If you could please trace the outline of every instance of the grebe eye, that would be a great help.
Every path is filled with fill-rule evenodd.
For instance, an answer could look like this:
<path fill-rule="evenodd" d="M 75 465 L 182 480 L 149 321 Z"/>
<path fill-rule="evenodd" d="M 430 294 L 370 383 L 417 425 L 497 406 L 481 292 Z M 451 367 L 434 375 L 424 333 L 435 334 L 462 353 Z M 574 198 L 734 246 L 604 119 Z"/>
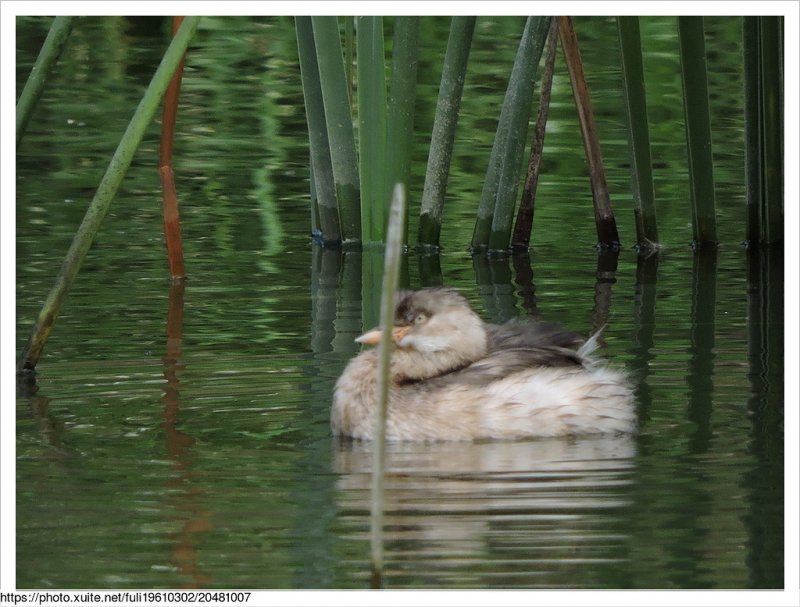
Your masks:
<path fill-rule="evenodd" d="M 424 314 L 418 314 L 414 319 L 414 323 L 417 324 L 421 324 L 427 321 L 427 316 Z"/>

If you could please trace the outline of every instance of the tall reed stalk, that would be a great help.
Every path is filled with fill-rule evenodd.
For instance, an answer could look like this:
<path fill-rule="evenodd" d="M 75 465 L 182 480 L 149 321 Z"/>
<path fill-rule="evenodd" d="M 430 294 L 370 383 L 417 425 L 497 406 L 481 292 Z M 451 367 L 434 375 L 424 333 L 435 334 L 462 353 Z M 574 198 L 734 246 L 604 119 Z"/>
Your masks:
<path fill-rule="evenodd" d="M 598 245 L 602 248 L 618 249 L 620 245 L 615 219 L 605 176 L 602 157 L 597 130 L 577 39 L 572 19 L 568 17 L 558 17 L 561 42 L 573 90 L 588 166 L 593 197 L 596 227 L 598 238 Z"/>
<path fill-rule="evenodd" d="M 678 17 L 678 26 L 687 142 L 689 165 L 689 173 L 693 223 L 693 245 L 697 247 L 717 242 L 712 147 L 703 18 L 693 16 L 689 17 Z"/>
<path fill-rule="evenodd" d="M 783 74 L 782 41 L 783 36 L 782 17 L 770 16 L 759 17 L 760 58 L 761 76 L 761 100 L 762 114 L 761 118 L 762 174 L 763 201 L 762 205 L 763 231 L 762 241 L 767 244 L 777 243 L 783 241 L 783 114 Z"/>
<path fill-rule="evenodd" d="M 743 73 L 744 84 L 743 88 L 744 100 L 744 132 L 746 212 L 745 243 L 749 246 L 757 246 L 761 241 L 761 205 L 762 201 L 761 174 L 761 132 L 760 117 L 761 93 L 759 41 L 760 37 L 759 18 L 745 16 L 742 23 Z"/>
<path fill-rule="evenodd" d="M 392 69 L 388 105 L 388 125 L 386 158 L 387 184 L 385 195 L 387 200 L 391 196 L 390 185 L 400 183 L 406 190 L 406 200 L 408 196 L 407 186 L 411 177 L 412 145 L 413 141 L 418 57 L 418 45 L 420 17 L 398 16 L 395 21 L 393 41 Z M 404 232 L 403 242 L 408 243 L 407 236 Z"/>
<path fill-rule="evenodd" d="M 447 185 L 457 123 L 470 49 L 476 21 L 476 17 L 457 16 L 452 18 L 433 126 L 424 186 L 421 200 L 418 241 L 422 247 L 438 248 Z"/>
<path fill-rule="evenodd" d="M 344 36 L 345 72 L 347 84 L 348 96 L 352 105 L 352 93 L 354 81 L 354 75 L 353 71 L 354 61 L 355 37 L 355 17 L 348 16 L 344 18 Z"/>
<path fill-rule="evenodd" d="M 531 111 L 536 71 L 547 36 L 551 17 L 528 17 L 522 34 L 504 99 L 478 209 L 471 248 L 505 251 L 509 246 L 516 199 L 527 136 L 527 129 Z"/>
<path fill-rule="evenodd" d="M 200 17 L 186 17 L 167 49 L 114 154 L 71 244 L 55 282 L 38 316 L 32 332 L 18 364 L 18 371 L 34 370 L 68 292 L 119 187 L 148 126 L 153 118 L 175 71 L 199 25 Z"/>
<path fill-rule="evenodd" d="M 360 184 L 362 243 L 383 241 L 386 218 L 386 150 L 387 116 L 384 48 L 383 25 L 382 16 L 357 17 L 357 71 L 359 171 Z"/>
<path fill-rule="evenodd" d="M 180 91 L 185 59 L 185 55 L 174 72 L 164 98 L 161 129 L 161 137 L 159 153 L 159 173 L 162 186 L 164 229 L 166 246 L 171 280 L 180 280 L 186 276 L 183 255 L 179 207 L 172 163 L 173 149 Z M 172 35 L 175 35 L 184 19 L 182 16 L 172 16 Z"/>
<path fill-rule="evenodd" d="M 378 349 L 379 362 L 378 373 L 378 406 L 376 407 L 372 477 L 371 506 L 371 540 L 372 584 L 373 588 L 380 588 L 383 584 L 384 541 L 383 536 L 386 445 L 386 424 L 388 405 L 390 361 L 393 347 L 392 332 L 394 321 L 395 295 L 397 290 L 401 263 L 406 209 L 405 187 L 399 183 L 394 186 L 391 202 L 385 249 L 384 273 L 380 309 L 380 323 L 383 333 Z"/>
<path fill-rule="evenodd" d="M 31 116 L 44 88 L 47 76 L 63 50 L 69 37 L 73 24 L 73 17 L 57 16 L 53 21 L 47 36 L 17 103 L 16 110 L 16 143 L 18 147 L 29 122 Z"/>
<path fill-rule="evenodd" d="M 300 68 L 309 136 L 312 230 L 313 238 L 319 242 L 332 244 L 341 242 L 341 235 L 338 206 L 325 111 L 322 94 L 320 70 L 317 60 L 316 47 L 311 17 L 299 16 L 295 18 L 295 24 Z"/>
<path fill-rule="evenodd" d="M 638 17 L 627 17 L 619 16 L 617 20 L 620 44 L 623 81 L 623 90 L 628 121 L 628 136 L 632 169 L 631 181 L 634 206 L 634 215 L 637 237 L 637 247 L 641 250 L 651 250 L 657 248 L 659 240 L 657 226 L 648 115 L 647 111 L 641 41 Z"/>
<path fill-rule="evenodd" d="M 530 157 L 521 199 L 515 223 L 512 239 L 512 248 L 518 251 L 527 251 L 530 243 L 535 203 L 535 198 L 543 151 L 544 142 L 551 95 L 558 38 L 558 24 L 556 19 L 551 19 L 547 43 L 547 53 L 542 77 L 540 98 L 538 111 L 532 139 Z"/>
<path fill-rule="evenodd" d="M 746 244 L 751 247 L 778 242 L 783 239 L 783 163 L 782 94 L 783 88 L 781 47 L 782 43 L 782 23 L 779 17 L 743 17 L 743 42 L 745 131 Z"/>
<path fill-rule="evenodd" d="M 362 234 L 359 180 L 355 140 L 338 24 L 336 17 L 329 16 L 311 17 L 320 81 L 321 95 L 323 102 L 334 184 L 339 215 L 342 238 L 345 243 L 360 241 Z"/>

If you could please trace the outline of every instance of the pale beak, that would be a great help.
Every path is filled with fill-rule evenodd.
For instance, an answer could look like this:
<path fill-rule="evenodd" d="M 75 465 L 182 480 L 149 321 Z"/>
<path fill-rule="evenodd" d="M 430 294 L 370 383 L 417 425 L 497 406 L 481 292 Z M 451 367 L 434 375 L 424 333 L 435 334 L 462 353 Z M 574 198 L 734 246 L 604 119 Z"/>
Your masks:
<path fill-rule="evenodd" d="M 355 339 L 356 342 L 371 345 L 376 345 L 381 342 L 383 334 L 383 328 L 377 327 L 366 332 Z M 410 326 L 392 327 L 392 340 L 397 344 L 403 339 L 410 329 Z"/>

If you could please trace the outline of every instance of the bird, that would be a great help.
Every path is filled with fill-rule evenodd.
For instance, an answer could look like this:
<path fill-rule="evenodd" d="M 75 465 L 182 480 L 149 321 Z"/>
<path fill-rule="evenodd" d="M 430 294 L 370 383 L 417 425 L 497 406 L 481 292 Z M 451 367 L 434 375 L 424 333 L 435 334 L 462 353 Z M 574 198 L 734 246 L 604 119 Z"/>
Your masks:
<path fill-rule="evenodd" d="M 632 385 L 627 374 L 604 363 L 594 356 L 602 329 L 586 340 L 554 323 L 515 319 L 499 325 L 484 322 L 455 288 L 433 287 L 413 291 L 401 290 L 397 293 L 393 326 L 385 436 L 388 441 L 456 441 L 517 440 L 550 437 L 636 433 L 637 423 Z M 375 414 L 378 404 L 378 348 L 364 350 L 349 361 L 334 387 L 330 421 L 333 435 L 371 441 L 375 435 Z M 384 332 L 378 326 L 355 339 L 361 344 L 378 345 Z"/>

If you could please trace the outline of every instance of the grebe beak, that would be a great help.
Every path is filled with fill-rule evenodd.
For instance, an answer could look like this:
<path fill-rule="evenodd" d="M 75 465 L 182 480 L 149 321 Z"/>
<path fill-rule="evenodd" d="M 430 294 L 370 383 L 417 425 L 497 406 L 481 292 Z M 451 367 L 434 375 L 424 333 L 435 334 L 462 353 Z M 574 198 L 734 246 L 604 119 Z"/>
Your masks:
<path fill-rule="evenodd" d="M 371 345 L 376 345 L 381 342 L 383 334 L 383 328 L 377 327 L 368 331 L 355 339 L 356 342 Z M 410 326 L 392 327 L 392 339 L 396 345 L 404 338 L 410 329 Z"/>

